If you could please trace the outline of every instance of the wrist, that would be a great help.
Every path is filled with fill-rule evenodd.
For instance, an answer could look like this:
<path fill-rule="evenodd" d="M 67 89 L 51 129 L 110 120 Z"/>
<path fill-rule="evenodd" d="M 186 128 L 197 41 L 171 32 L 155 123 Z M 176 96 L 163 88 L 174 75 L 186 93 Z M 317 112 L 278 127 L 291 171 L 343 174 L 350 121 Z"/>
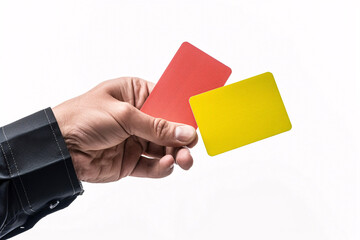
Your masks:
<path fill-rule="evenodd" d="M 73 124 L 71 124 L 71 114 L 62 107 L 62 105 L 59 105 L 51 109 L 53 112 L 61 132 L 67 146 L 68 150 L 71 150 L 74 146 L 75 145 L 73 140 L 71 140 L 75 138 L 71 137 L 73 135 L 72 132 L 74 132 Z"/>
<path fill-rule="evenodd" d="M 52 110 L 53 112 L 59 127 L 62 135 L 65 138 L 67 131 L 66 118 L 64 113 L 59 106 L 55 106 L 57 107 L 53 107 Z"/>
<path fill-rule="evenodd" d="M 79 165 L 76 161 L 77 158 L 74 155 L 73 157 L 75 146 L 76 145 L 74 139 L 76 139 L 75 137 L 71 137 L 75 134 L 71 134 L 74 132 L 74 128 L 72 123 L 71 122 L 71 116 L 72 114 L 67 110 L 70 108 L 63 107 L 62 104 L 52 108 L 53 113 L 57 122 L 62 136 L 65 142 L 67 148 L 70 154 L 72 161 L 77 177 L 81 180 L 81 175 L 79 169 Z"/>

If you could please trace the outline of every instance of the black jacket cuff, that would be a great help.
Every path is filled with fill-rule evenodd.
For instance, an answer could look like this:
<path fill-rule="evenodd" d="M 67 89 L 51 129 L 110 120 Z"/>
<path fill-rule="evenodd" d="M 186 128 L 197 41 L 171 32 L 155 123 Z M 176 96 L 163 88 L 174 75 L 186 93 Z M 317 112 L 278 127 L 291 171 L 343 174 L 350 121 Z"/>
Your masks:
<path fill-rule="evenodd" d="M 81 183 L 77 178 L 72 162 L 71 158 L 51 108 L 50 107 L 1 128 L 0 129 L 0 225 L 0 238 L 4 236 L 8 237 L 29 229 L 41 218 L 46 215 L 69 205 L 83 190 Z"/>

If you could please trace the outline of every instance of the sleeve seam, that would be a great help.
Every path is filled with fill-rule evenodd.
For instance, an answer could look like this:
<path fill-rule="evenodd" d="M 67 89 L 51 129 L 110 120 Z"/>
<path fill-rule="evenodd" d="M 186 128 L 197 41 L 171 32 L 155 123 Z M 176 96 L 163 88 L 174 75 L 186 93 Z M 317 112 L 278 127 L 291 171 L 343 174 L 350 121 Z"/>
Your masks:
<path fill-rule="evenodd" d="M 66 170 L 71 186 L 73 190 L 73 195 L 77 194 L 76 193 L 75 189 L 70 176 L 67 164 L 65 158 L 65 157 L 59 143 L 56 135 L 50 120 L 48 115 L 46 111 L 46 109 L 44 109 L 44 112 L 45 114 L 50 127 L 56 143 L 58 148 L 60 152 L 65 165 Z"/>
<path fill-rule="evenodd" d="M 10 178 L 14 177 L 13 176 L 11 169 L 11 167 L 8 160 L 6 153 L 1 143 L 0 142 L 0 146 L 8 169 Z M 29 215 L 29 214 L 25 209 L 23 205 L 22 200 L 21 198 L 16 184 L 14 182 L 14 186 L 17 194 L 18 195 L 20 204 L 24 212 Z M 27 199 L 30 209 L 34 212 L 28 199 Z M 4 134 L 4 135 L 5 139 L 8 143 L 6 135 Z M 21 179 L 19 173 L 18 175 L 21 181 Z M 3 133 L 4 133 L 4 129 L 2 127 Z M 26 194 L 25 188 L 24 190 L 25 194 Z M 21 182 L 22 184 L 22 181 Z M 26 196 L 27 198 L 27 195 Z"/>
<path fill-rule="evenodd" d="M 30 211 L 35 212 L 33 209 L 28 197 L 28 195 L 25 188 L 22 180 L 21 177 L 19 170 L 16 163 L 14 155 L 6 134 L 5 131 L 4 127 L 2 127 L 2 131 L 6 141 L 7 145 L 8 145 L 11 156 L 14 162 L 14 165 L 16 169 L 17 173 L 18 176 L 22 187 L 25 195 L 25 197 L 28 203 L 30 210 Z"/>

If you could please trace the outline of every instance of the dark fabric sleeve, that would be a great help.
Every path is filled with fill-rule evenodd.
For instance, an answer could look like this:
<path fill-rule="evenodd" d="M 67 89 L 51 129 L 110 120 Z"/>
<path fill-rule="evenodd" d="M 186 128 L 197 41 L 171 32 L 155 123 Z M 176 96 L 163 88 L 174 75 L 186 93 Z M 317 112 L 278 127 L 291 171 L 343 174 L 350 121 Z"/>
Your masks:
<path fill-rule="evenodd" d="M 27 230 L 31 228 L 43 217 L 51 213 L 67 207 L 83 190 L 81 183 L 77 178 L 72 162 L 71 158 L 51 108 L 50 107 L 15 122 L 0 128 L 0 239 L 6 239 Z"/>

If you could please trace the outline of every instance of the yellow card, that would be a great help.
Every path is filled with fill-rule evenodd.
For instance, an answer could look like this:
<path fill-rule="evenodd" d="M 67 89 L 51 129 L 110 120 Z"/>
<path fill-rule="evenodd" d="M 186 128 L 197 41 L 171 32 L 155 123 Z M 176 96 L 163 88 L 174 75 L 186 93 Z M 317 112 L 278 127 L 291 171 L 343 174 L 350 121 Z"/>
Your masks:
<path fill-rule="evenodd" d="M 207 151 L 210 157 L 274 135 L 290 130 L 292 126 L 282 100 L 272 73 L 268 72 L 257 76 L 225 86 L 194 96 L 190 98 L 190 104 L 197 123 Z"/>

